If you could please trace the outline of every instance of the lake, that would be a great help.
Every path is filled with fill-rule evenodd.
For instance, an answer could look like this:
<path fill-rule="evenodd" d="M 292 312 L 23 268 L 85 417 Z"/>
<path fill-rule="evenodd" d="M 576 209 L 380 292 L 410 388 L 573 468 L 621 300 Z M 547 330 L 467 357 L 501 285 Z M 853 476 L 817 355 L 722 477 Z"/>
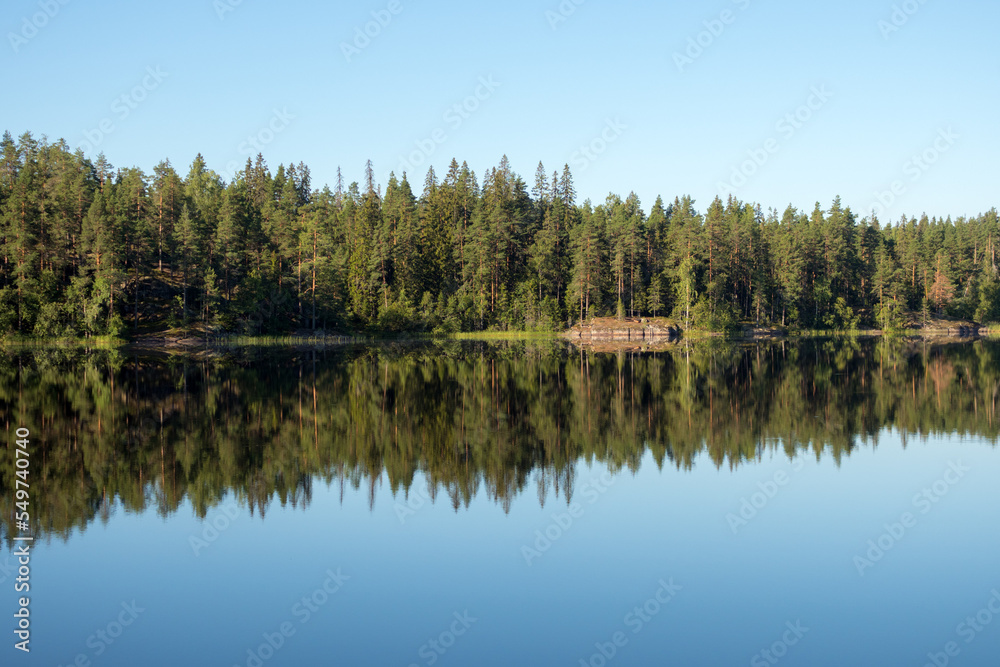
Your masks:
<path fill-rule="evenodd" d="M 1000 655 L 1000 414 L 1000 341 L 942 344 L 874 339 L 697 343 L 596 352 L 559 341 L 419 342 L 304 350 L 251 348 L 200 359 L 122 351 L 32 350 L 0 353 L 0 408 L 6 436 L 0 475 L 4 664 L 258 667 L 284 665 L 805 665 L 996 666 Z M 15 522 L 19 428 L 29 429 L 30 593 L 17 593 L 19 530 Z M 30 655 L 13 648 L 21 595 L 30 595 Z"/>

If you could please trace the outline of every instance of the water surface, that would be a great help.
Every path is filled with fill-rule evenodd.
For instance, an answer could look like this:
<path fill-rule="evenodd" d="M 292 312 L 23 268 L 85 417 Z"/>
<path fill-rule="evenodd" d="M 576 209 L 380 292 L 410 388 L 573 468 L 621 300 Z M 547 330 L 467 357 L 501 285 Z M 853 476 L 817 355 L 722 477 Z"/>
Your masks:
<path fill-rule="evenodd" d="M 995 665 L 1000 649 L 1000 595 L 997 415 L 1000 343 L 941 345 L 870 340 L 681 345 L 655 351 L 591 352 L 561 343 L 418 343 L 312 351 L 255 351 L 208 360 L 140 357 L 126 353 L 39 351 L 0 355 L 0 406 L 7 437 L 0 481 L 4 536 L 13 535 L 14 429 L 32 429 L 32 519 L 37 541 L 32 558 L 32 653 L 26 657 L 7 640 L 5 664 L 182 665 L 728 665 L 927 665 Z M 16 610 L 9 537 L 0 552 L 4 610 Z"/>

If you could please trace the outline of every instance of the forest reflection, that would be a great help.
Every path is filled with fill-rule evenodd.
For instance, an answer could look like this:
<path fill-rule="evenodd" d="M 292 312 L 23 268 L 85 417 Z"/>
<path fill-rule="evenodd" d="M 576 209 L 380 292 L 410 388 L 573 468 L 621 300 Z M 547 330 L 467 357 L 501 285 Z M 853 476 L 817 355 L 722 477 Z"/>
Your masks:
<path fill-rule="evenodd" d="M 14 431 L 21 426 L 31 429 L 31 516 L 39 534 L 66 537 L 97 519 L 107 521 L 114 507 L 169 515 L 187 498 L 201 517 L 228 494 L 263 517 L 272 502 L 306 507 L 316 482 L 366 490 L 371 505 L 388 490 L 398 499 L 426 486 L 433 499 L 460 508 L 480 493 L 506 508 L 521 493 L 571 495 L 578 461 L 596 462 L 614 472 L 636 469 L 648 454 L 660 466 L 688 469 L 696 462 L 732 467 L 753 463 L 770 451 L 839 461 L 859 446 L 875 446 L 885 429 L 895 429 L 903 439 L 940 434 L 973 435 L 994 446 L 997 439 L 996 401 L 1000 386 L 1000 342 L 982 341 L 946 345 L 879 339 L 744 343 L 710 342 L 674 345 L 658 350 L 589 351 L 563 342 L 420 342 L 302 351 L 260 349 L 211 359 L 142 356 L 125 351 L 46 349 L 0 353 L 0 407 L 7 453 L 0 464 L 1 530 L 9 536 L 14 509 Z"/>

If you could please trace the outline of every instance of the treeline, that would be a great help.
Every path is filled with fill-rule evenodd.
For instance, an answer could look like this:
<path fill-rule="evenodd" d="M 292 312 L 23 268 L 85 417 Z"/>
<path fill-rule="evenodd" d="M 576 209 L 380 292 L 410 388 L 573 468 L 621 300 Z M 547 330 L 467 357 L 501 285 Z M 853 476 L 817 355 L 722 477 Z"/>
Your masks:
<path fill-rule="evenodd" d="M 272 504 L 308 504 L 316 483 L 364 490 L 371 504 L 401 502 L 409 494 L 427 494 L 459 509 L 479 495 L 508 508 L 518 496 L 537 493 L 541 502 L 572 495 L 579 461 L 598 462 L 598 469 L 637 470 L 644 460 L 683 471 L 697 465 L 737 468 L 770 455 L 839 460 L 864 445 L 875 446 L 888 431 L 892 442 L 938 434 L 996 444 L 1000 429 L 1000 344 L 989 340 L 950 346 L 913 345 L 898 339 L 809 340 L 797 345 L 783 343 L 674 345 L 661 352 L 592 353 L 560 342 L 484 344 L 454 341 L 377 347 L 347 346 L 304 353 L 268 353 L 239 360 L 160 360 L 54 347 L 0 355 L 0 414 L 8 432 L 4 447 L 15 448 L 13 430 L 19 425 L 32 429 L 32 521 L 43 534 L 64 536 L 107 514 L 118 502 L 130 511 L 155 510 L 166 516 L 189 501 L 201 517 L 229 493 L 254 513 L 264 514 Z M 16 458 L 9 452 L 0 459 L 0 536 L 14 534 Z"/>
<path fill-rule="evenodd" d="M 995 246 L 1000 236 L 996 209 L 973 218 L 903 218 L 893 225 L 857 215 L 835 198 L 828 209 L 768 211 L 736 199 L 716 199 L 700 214 L 689 197 L 655 201 L 647 214 L 635 194 L 578 204 L 569 167 L 549 175 L 540 162 L 531 189 L 504 158 L 480 178 L 466 165 L 453 160 L 442 178 L 430 168 L 418 193 L 404 175 L 391 175 L 383 193 L 368 162 L 362 183 L 345 184 L 339 172 L 335 187 L 313 188 L 307 165 L 281 165 L 272 173 L 260 154 L 227 183 L 197 155 L 184 178 L 165 160 L 148 174 L 137 168 L 113 168 L 101 154 L 94 161 L 60 141 L 52 144 L 24 133 L 16 142 L 8 131 L 0 141 L 0 334 L 35 336 L 125 335 L 146 325 L 202 323 L 216 330 L 256 334 L 305 330 L 438 331 L 556 329 L 595 316 L 669 316 L 687 327 L 721 329 L 747 322 L 819 329 L 904 328 L 912 314 L 944 314 L 985 322 L 1000 321 L 1000 287 Z"/>

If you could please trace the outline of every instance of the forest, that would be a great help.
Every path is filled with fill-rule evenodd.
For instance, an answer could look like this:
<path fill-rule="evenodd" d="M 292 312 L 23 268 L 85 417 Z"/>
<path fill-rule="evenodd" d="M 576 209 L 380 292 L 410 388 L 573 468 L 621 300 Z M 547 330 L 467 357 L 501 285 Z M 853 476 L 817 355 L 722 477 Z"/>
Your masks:
<path fill-rule="evenodd" d="M 113 167 L 102 154 L 93 159 L 59 141 L 4 134 L 0 141 L 0 336 L 46 339 L 103 336 L 126 338 L 141 332 L 175 327 L 248 335 L 313 332 L 366 333 L 559 330 L 594 317 L 668 317 L 686 329 L 727 330 L 748 324 L 807 329 L 904 329 L 935 314 L 986 323 L 1000 321 L 1000 290 L 995 249 L 1000 233 L 996 208 L 970 218 L 904 217 L 894 223 L 856 214 L 835 198 L 826 209 L 818 201 L 810 212 L 789 206 L 782 211 L 718 196 L 700 213 L 689 196 L 658 198 L 646 212 L 635 193 L 579 203 L 568 166 L 550 173 L 539 162 L 531 188 L 504 157 L 480 176 L 455 159 L 441 178 L 431 167 L 416 191 L 405 174 L 391 174 L 383 191 L 368 161 L 361 182 L 346 184 L 338 168 L 335 187 L 314 188 L 306 164 L 279 165 L 273 173 L 260 153 L 227 183 L 198 154 L 183 177 L 167 159 L 147 173 L 136 167 Z"/>

